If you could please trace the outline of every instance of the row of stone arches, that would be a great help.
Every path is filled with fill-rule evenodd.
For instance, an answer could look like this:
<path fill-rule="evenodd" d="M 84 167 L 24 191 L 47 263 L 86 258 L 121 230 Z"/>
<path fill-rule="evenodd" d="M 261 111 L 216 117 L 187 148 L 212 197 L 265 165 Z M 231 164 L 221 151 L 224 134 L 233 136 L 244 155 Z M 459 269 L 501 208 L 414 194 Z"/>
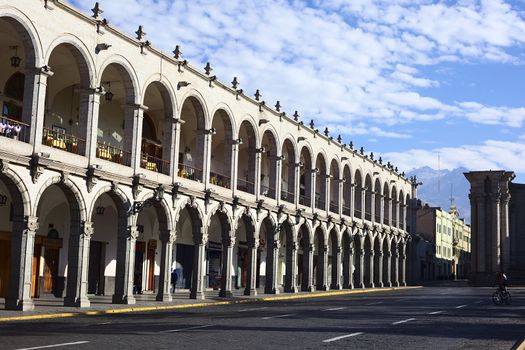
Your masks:
<path fill-rule="evenodd" d="M 155 293 L 159 301 L 171 300 L 174 273 L 178 275 L 176 288 L 188 291 L 190 298 L 204 298 L 206 287 L 219 290 L 221 296 L 230 297 L 234 289 L 241 289 L 247 294 L 256 294 L 258 289 L 267 293 L 294 292 L 300 290 L 352 288 L 350 275 L 356 276 L 355 271 L 364 271 L 360 246 L 368 240 L 358 234 L 366 229 L 329 227 L 324 223 L 306 220 L 302 222 L 278 219 L 276 213 L 256 213 L 248 209 L 236 210 L 219 202 L 203 208 L 204 204 L 190 197 L 182 197 L 173 208 L 168 198 L 158 198 L 154 191 L 146 191 L 136 199 L 145 205 L 141 211 L 134 211 L 128 187 L 101 183 L 89 203 L 85 202 L 73 176 L 48 174 L 39 186 L 33 197 L 15 171 L 16 166 L 2 162 L 0 189 L 8 191 L 11 214 L 0 208 L 0 251 L 8 244 L 9 266 L 9 271 L 0 271 L 0 287 L 8 285 L 7 290 L 0 290 L 6 300 L 6 309 L 32 309 L 33 298 L 47 292 L 63 298 L 66 305 L 84 307 L 90 306 L 88 294 L 111 294 L 114 303 L 134 303 L 136 293 Z M 388 235 L 367 235 L 373 242 L 378 239 L 394 241 L 401 246 L 403 241 Z M 360 274 L 358 287 L 365 287 Z M 42 264 L 43 268 L 35 268 L 34 264 Z"/>

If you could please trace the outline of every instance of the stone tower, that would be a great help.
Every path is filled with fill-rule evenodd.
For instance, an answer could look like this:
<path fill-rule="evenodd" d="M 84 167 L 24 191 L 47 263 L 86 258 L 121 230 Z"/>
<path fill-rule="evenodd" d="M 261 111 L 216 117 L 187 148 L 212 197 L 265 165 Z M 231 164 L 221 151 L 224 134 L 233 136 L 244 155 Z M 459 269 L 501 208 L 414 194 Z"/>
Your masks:
<path fill-rule="evenodd" d="M 509 207 L 510 194 L 509 185 L 515 175 L 512 171 L 475 171 L 463 173 L 471 185 L 469 197 L 471 205 L 471 220 L 472 238 L 471 247 L 472 251 L 471 264 L 470 284 L 477 286 L 491 286 L 494 282 L 495 274 L 502 269 L 506 272 L 510 267 Z"/>

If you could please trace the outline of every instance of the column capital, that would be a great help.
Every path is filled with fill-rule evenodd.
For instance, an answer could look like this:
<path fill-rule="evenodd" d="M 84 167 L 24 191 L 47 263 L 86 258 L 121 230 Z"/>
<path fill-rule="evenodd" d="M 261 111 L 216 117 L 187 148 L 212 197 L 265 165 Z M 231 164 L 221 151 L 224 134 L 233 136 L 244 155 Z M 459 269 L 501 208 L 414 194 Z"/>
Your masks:
<path fill-rule="evenodd" d="M 26 233 L 29 234 L 35 234 L 39 227 L 38 217 L 34 216 L 27 216 L 25 217 Z"/>
<path fill-rule="evenodd" d="M 201 233 L 201 234 L 195 237 L 194 236 L 194 241 L 195 245 L 206 245 L 208 241 L 208 235 L 204 233 Z"/>
<path fill-rule="evenodd" d="M 222 241 L 223 245 L 228 247 L 232 247 L 234 246 L 236 241 L 236 237 L 233 235 L 228 235 L 228 237 L 224 237 Z"/>
<path fill-rule="evenodd" d="M 167 231 L 161 231 L 159 238 L 162 242 L 169 243 L 174 243 L 176 239 L 176 235 L 175 231 L 169 230 L 165 230 Z"/>
<path fill-rule="evenodd" d="M 90 240 L 94 232 L 93 223 L 88 221 L 83 221 L 81 224 L 81 226 L 80 235 L 84 237 L 83 238 Z"/>
<path fill-rule="evenodd" d="M 274 249 L 280 249 L 281 245 L 281 242 L 279 240 L 275 240 L 274 239 L 273 244 Z"/>
<path fill-rule="evenodd" d="M 130 238 L 136 240 L 138 237 L 140 233 L 137 226 L 135 225 L 130 225 L 132 226 L 128 226 L 127 235 Z"/>

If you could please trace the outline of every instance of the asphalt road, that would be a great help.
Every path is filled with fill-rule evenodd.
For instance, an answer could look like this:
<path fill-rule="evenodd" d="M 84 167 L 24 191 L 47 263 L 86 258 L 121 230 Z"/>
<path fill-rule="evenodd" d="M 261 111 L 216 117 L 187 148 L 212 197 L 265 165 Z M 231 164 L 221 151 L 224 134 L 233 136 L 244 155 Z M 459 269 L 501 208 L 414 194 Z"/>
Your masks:
<path fill-rule="evenodd" d="M 458 287 L 427 287 L 416 289 L 283 301 L 272 301 L 144 313 L 76 317 L 59 319 L 5 323 L 0 324 L 0 349 L 37 349 L 60 345 L 60 349 L 265 349 L 502 349 L 509 349 L 525 336 L 525 289 L 510 290 L 513 294 L 512 306 L 495 306 L 490 298 L 493 289 Z"/>

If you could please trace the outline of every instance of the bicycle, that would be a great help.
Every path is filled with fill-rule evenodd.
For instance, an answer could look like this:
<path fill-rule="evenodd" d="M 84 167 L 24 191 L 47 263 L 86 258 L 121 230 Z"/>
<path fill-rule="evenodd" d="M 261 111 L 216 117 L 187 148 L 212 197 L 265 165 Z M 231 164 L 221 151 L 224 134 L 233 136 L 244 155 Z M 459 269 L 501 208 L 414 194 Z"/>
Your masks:
<path fill-rule="evenodd" d="M 492 296 L 492 300 L 495 305 L 500 305 L 504 304 L 509 305 L 511 302 L 511 295 L 509 291 L 505 289 L 501 290 L 502 289 L 498 289 L 498 290 L 494 292 Z"/>

